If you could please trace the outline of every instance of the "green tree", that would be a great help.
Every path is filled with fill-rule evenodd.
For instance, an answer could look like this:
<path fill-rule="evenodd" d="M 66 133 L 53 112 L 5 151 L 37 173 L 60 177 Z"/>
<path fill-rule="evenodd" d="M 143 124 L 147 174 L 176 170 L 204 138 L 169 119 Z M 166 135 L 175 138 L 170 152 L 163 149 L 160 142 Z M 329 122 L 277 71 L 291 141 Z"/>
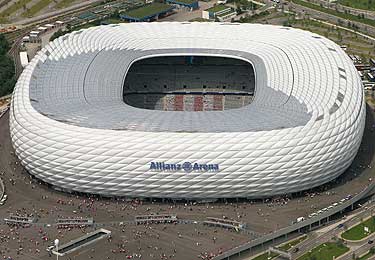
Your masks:
<path fill-rule="evenodd" d="M 5 55 L 7 53 L 10 48 L 10 46 L 8 42 L 3 34 L 0 34 L 0 55 Z"/>
<path fill-rule="evenodd" d="M 16 81 L 14 73 L 15 72 L 13 60 L 11 59 L 7 53 L 9 51 L 10 47 L 10 46 L 4 35 L 0 35 L 0 96 L 3 96 L 11 93 L 12 92 Z"/>
<path fill-rule="evenodd" d="M 64 30 L 63 32 L 62 29 L 60 29 L 57 31 L 51 36 L 50 41 L 52 41 L 56 39 L 65 34 Z"/>

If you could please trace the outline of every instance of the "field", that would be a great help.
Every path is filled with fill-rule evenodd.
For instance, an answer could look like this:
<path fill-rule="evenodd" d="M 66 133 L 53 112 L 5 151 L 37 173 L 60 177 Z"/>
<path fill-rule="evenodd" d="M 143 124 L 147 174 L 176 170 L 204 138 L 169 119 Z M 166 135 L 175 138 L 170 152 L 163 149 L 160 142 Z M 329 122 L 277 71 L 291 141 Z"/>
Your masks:
<path fill-rule="evenodd" d="M 360 240 L 366 237 L 375 231 L 375 218 L 373 217 L 349 229 L 343 233 L 342 233 L 341 237 L 348 240 Z M 365 232 L 364 229 L 364 227 L 368 227 L 369 228 L 369 232 Z"/>
<path fill-rule="evenodd" d="M 375 1 L 373 0 L 338 0 L 338 4 L 339 3 L 343 5 L 358 9 L 371 10 L 375 11 Z"/>
<path fill-rule="evenodd" d="M 300 260 L 308 260 L 312 259 L 327 260 L 331 260 L 340 256 L 349 251 L 349 248 L 341 244 L 333 242 L 329 242 L 321 245 L 313 249 L 309 252 L 302 256 L 297 259 Z"/>
<path fill-rule="evenodd" d="M 7 21 L 7 17 L 11 15 L 13 13 L 22 8 L 25 8 L 28 3 L 32 1 L 33 0 L 21 0 L 17 2 L 10 6 L 2 12 L 0 14 L 0 22 L 3 21 Z"/>
<path fill-rule="evenodd" d="M 31 17 L 38 13 L 40 11 L 48 6 L 52 1 L 53 0 L 40 0 L 32 6 L 32 7 L 22 14 L 22 16 L 27 17 Z"/>
<path fill-rule="evenodd" d="M 172 7 L 170 6 L 165 4 L 159 3 L 152 3 L 154 4 L 147 5 L 143 7 L 132 10 L 124 14 L 126 15 L 133 18 L 142 18 L 148 16 L 149 16 L 165 11 L 169 10 Z"/>

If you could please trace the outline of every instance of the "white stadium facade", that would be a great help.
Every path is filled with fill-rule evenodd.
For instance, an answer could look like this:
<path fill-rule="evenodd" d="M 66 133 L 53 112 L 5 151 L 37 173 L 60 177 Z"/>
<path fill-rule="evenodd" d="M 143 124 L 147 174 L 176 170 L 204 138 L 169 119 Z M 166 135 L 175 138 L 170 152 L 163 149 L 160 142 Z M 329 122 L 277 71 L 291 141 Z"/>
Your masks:
<path fill-rule="evenodd" d="M 319 186 L 336 178 L 350 166 L 360 146 L 365 123 L 365 107 L 363 89 L 358 73 L 347 55 L 333 42 L 319 35 L 301 30 L 270 25 L 213 23 L 135 23 L 102 26 L 74 32 L 56 39 L 40 51 L 24 70 L 17 83 L 13 96 L 10 114 L 11 139 L 17 155 L 28 172 L 43 181 L 63 190 L 115 196 L 185 199 L 233 198 L 260 198 L 296 192 Z"/>

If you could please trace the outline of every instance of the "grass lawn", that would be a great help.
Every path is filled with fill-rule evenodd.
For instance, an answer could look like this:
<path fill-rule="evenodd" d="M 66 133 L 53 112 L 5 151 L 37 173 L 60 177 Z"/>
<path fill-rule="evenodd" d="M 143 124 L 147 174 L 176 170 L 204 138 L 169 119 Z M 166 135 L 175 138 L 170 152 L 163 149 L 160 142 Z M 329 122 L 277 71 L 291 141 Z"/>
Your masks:
<path fill-rule="evenodd" d="M 343 5 L 358 9 L 371 10 L 375 10 L 375 1 L 373 0 L 338 0 L 338 4 L 339 3 Z"/>
<path fill-rule="evenodd" d="M 37 2 L 31 7 L 31 8 L 22 14 L 22 16 L 27 17 L 31 17 L 33 16 L 41 10 L 48 6 L 52 1 L 53 0 L 41 0 Z"/>
<path fill-rule="evenodd" d="M 375 20 L 368 19 L 366 18 L 362 18 L 351 14 L 347 14 L 339 12 L 335 10 L 323 7 L 319 6 L 321 5 L 316 5 L 309 2 L 307 2 L 303 0 L 290 0 L 296 4 L 322 12 L 329 14 L 345 19 L 370 25 L 373 26 L 375 26 Z"/>
<path fill-rule="evenodd" d="M 340 256 L 349 251 L 349 248 L 341 244 L 336 243 L 332 242 L 328 242 L 321 245 L 313 249 L 309 252 L 305 254 L 298 258 L 298 260 L 308 260 L 312 259 L 323 260 L 333 260 L 334 256 L 336 259 L 339 255 Z"/>
<path fill-rule="evenodd" d="M 130 11 L 125 13 L 125 15 L 126 15 L 133 18 L 142 18 L 148 16 L 149 16 L 165 11 L 169 10 L 171 7 L 172 6 L 168 5 L 160 3 L 153 3 Z"/>
<path fill-rule="evenodd" d="M 375 217 L 373 217 L 349 229 L 343 233 L 341 235 L 342 238 L 350 240 L 360 240 L 366 237 L 375 231 Z M 364 227 L 368 227 L 369 228 L 369 232 L 367 233 L 364 231 Z"/>
<path fill-rule="evenodd" d="M 216 5 L 206 10 L 207 11 L 212 12 L 216 13 L 214 12 L 218 12 L 229 8 L 229 7 L 219 4 L 221 5 Z"/>

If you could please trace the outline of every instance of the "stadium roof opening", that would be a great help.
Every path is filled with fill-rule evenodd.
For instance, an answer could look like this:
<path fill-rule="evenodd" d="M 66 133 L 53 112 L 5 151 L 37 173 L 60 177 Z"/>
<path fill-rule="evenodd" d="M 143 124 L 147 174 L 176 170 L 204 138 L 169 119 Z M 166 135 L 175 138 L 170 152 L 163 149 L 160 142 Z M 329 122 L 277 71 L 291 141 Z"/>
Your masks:
<path fill-rule="evenodd" d="M 253 98 L 255 89 L 255 81 L 254 68 L 249 62 L 238 59 L 213 56 L 160 56 L 156 57 L 141 59 L 133 63 L 128 70 L 123 90 L 125 103 L 135 107 L 154 110 L 175 111 L 218 111 L 239 108 L 250 104 Z"/>

